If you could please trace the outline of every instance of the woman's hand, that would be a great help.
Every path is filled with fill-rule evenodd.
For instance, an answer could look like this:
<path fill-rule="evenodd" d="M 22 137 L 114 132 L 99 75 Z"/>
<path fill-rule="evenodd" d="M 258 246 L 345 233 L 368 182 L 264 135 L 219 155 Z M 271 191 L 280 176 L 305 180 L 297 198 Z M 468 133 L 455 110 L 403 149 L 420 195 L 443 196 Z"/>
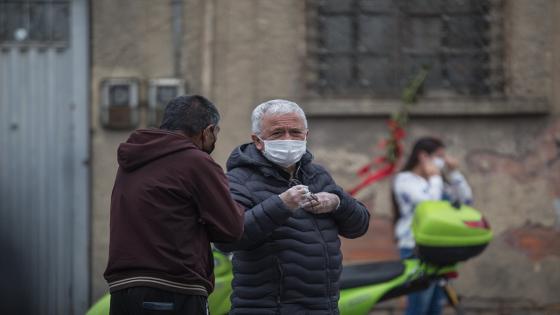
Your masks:
<path fill-rule="evenodd" d="M 446 154 L 444 157 L 445 162 L 446 166 L 449 171 L 457 170 L 459 167 L 459 161 L 455 158 Z"/>
<path fill-rule="evenodd" d="M 440 170 L 435 164 L 432 160 L 431 158 L 425 158 L 421 160 L 421 163 L 422 169 L 427 178 L 434 176 L 441 175 L 441 171 Z"/>

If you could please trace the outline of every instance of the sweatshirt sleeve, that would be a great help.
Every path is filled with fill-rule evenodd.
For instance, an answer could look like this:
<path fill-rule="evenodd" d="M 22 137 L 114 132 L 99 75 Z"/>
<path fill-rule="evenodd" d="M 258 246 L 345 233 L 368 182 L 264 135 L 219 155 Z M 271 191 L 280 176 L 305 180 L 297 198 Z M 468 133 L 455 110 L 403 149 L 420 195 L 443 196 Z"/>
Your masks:
<path fill-rule="evenodd" d="M 227 252 L 238 250 L 246 250 L 262 242 L 271 235 L 273 231 L 286 222 L 292 214 L 291 210 L 285 206 L 283 202 L 278 195 L 274 195 L 255 205 L 251 197 L 251 193 L 244 184 L 244 180 L 236 176 L 235 172 L 229 172 L 227 175 L 229 179 L 231 193 L 234 199 L 245 208 L 244 225 L 244 231 L 240 240 L 229 244 L 215 244 L 216 247 L 222 251 Z"/>
<path fill-rule="evenodd" d="M 212 160 L 211 156 L 205 156 L 197 163 L 196 168 L 193 172 L 194 175 L 192 181 L 193 197 L 195 198 L 200 214 L 200 220 L 206 227 L 207 232 L 211 241 L 231 242 L 240 238 L 243 232 L 243 208 L 236 202 L 232 198 L 229 193 L 229 186 L 225 175 L 222 168 Z"/>

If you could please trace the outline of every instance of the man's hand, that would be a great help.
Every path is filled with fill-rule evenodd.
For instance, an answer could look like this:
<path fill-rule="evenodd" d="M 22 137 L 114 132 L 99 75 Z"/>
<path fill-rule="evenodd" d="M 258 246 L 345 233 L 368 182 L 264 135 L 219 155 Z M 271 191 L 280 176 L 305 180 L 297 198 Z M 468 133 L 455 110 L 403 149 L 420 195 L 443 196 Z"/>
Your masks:
<path fill-rule="evenodd" d="M 287 190 L 281 194 L 279 196 L 286 206 L 292 210 L 299 208 L 307 201 L 310 194 L 307 186 L 303 185 L 296 185 Z"/>
<path fill-rule="evenodd" d="M 303 208 L 307 211 L 316 214 L 324 213 L 328 213 L 333 211 L 339 206 L 340 202 L 339 197 L 335 194 L 325 192 L 321 192 L 316 194 L 310 194 L 309 200 L 303 204 Z"/>

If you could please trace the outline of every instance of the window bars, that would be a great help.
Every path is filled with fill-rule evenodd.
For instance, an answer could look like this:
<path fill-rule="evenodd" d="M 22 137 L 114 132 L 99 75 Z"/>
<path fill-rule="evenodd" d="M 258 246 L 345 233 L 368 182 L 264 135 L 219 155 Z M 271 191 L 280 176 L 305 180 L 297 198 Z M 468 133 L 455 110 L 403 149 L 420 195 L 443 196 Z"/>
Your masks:
<path fill-rule="evenodd" d="M 68 0 L 0 0 L 0 46 L 31 46 L 35 45 L 44 46 L 60 46 L 64 47 L 68 44 L 70 33 L 70 4 Z"/>
<path fill-rule="evenodd" d="M 424 66 L 429 67 L 429 73 L 422 92 L 427 96 L 492 96 L 501 95 L 503 91 L 502 46 L 502 0 L 307 0 L 308 57 L 307 78 L 312 95 L 349 96 L 363 95 L 383 97 L 398 97 L 406 83 Z"/>

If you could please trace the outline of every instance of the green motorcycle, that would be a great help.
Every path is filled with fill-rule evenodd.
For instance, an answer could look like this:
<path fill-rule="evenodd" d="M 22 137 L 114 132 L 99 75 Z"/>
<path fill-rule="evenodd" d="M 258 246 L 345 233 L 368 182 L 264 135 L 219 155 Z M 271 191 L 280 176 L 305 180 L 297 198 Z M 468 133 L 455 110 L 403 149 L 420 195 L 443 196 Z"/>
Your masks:
<path fill-rule="evenodd" d="M 416 252 L 417 258 L 394 261 L 345 265 L 340 280 L 340 289 L 339 310 L 341 315 L 366 315 L 377 303 L 424 289 L 434 282 L 444 284 L 444 290 L 450 303 L 460 315 L 463 312 L 456 295 L 450 286 L 446 284 L 447 280 L 457 276 L 458 263 L 479 255 L 486 247 L 493 237 L 492 231 L 480 212 L 466 205 L 453 205 L 445 201 L 426 201 L 416 207 L 413 223 L 413 232 L 416 242 Z M 209 297 L 209 308 L 212 315 L 228 314 L 230 308 L 231 282 L 233 278 L 232 267 L 229 257 L 214 250 L 215 270 L 215 290 Z M 110 295 L 107 294 L 89 309 L 86 315 L 109 315 Z"/>

